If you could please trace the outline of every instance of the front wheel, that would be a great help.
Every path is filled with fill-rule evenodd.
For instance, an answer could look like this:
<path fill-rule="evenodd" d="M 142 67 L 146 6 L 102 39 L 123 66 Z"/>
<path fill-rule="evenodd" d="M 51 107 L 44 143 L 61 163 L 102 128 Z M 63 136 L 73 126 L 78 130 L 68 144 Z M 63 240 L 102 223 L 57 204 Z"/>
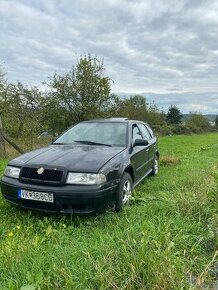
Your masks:
<path fill-rule="evenodd" d="M 121 180 L 118 192 L 116 198 L 115 207 L 115 211 L 117 212 L 121 210 L 123 206 L 127 205 L 129 202 L 133 192 L 133 182 L 131 177 L 128 173 L 124 173 L 124 174 Z"/>

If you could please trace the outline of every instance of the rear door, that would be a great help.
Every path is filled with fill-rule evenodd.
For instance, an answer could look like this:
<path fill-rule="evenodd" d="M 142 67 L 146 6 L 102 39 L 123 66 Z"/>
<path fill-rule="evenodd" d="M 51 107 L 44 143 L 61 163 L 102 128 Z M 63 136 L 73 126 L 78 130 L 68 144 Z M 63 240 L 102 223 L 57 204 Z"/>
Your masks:
<path fill-rule="evenodd" d="M 148 170 L 152 168 L 154 160 L 155 153 L 156 151 L 156 139 L 153 135 L 153 133 L 150 127 L 143 123 L 139 123 L 138 126 L 143 137 L 143 139 L 147 140 L 149 143 L 147 149 L 148 154 L 147 161 L 147 168 Z"/>
<path fill-rule="evenodd" d="M 139 128 L 137 123 L 133 123 L 131 129 L 131 155 L 130 160 L 131 158 L 131 163 L 133 166 L 135 174 L 135 183 L 139 182 L 145 175 L 148 170 L 148 164 L 147 162 L 149 157 L 148 154 L 148 146 L 137 146 L 133 147 L 134 143 L 136 139 L 143 139 L 143 136 Z"/>

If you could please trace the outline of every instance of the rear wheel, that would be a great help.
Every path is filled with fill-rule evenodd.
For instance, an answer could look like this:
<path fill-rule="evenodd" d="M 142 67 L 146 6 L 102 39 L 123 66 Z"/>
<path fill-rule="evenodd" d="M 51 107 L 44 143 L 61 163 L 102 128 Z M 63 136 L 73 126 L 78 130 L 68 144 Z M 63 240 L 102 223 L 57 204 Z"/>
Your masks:
<path fill-rule="evenodd" d="M 124 173 L 124 174 L 121 180 L 118 193 L 117 193 L 115 205 L 115 211 L 117 211 L 117 212 L 121 210 L 123 206 L 127 205 L 129 202 L 133 192 L 133 182 L 131 177 L 128 173 Z"/>
<path fill-rule="evenodd" d="M 153 165 L 151 173 L 152 177 L 153 176 L 157 175 L 159 171 L 159 159 L 157 154 L 155 154 Z"/>

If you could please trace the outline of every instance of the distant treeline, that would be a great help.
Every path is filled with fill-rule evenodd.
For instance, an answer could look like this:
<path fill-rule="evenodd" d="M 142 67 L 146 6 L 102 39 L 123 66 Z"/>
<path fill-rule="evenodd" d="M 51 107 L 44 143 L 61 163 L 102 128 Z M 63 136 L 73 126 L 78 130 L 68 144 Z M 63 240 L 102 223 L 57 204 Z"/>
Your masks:
<path fill-rule="evenodd" d="M 216 122 L 216 114 L 203 114 L 203 116 L 207 118 L 209 122 Z M 183 121 L 187 120 L 190 116 L 191 113 L 187 114 L 183 114 Z"/>
<path fill-rule="evenodd" d="M 25 86 L 21 83 L 11 83 L 6 80 L 6 75 L 1 68 L 0 75 L 0 112 L 2 119 L 5 132 L 10 136 L 14 138 L 21 137 L 32 137 L 37 136 L 44 131 L 46 131 L 53 135 L 58 135 L 74 124 L 84 120 L 90 119 L 114 117 L 127 117 L 133 119 L 142 120 L 148 122 L 159 134 L 196 133 L 214 130 L 209 123 L 207 118 L 199 113 L 191 114 L 184 122 L 180 110 L 175 106 L 171 106 L 167 114 L 158 108 L 155 103 L 149 104 L 146 102 L 146 98 L 140 95 L 134 95 L 126 99 L 122 99 L 118 96 L 111 93 L 111 85 L 113 81 L 105 75 L 104 63 L 96 57 L 89 55 L 85 55 L 80 58 L 75 66 L 70 70 L 63 74 L 59 74 L 55 73 L 44 85 L 46 89 L 42 91 L 36 86 L 30 88 Z"/>

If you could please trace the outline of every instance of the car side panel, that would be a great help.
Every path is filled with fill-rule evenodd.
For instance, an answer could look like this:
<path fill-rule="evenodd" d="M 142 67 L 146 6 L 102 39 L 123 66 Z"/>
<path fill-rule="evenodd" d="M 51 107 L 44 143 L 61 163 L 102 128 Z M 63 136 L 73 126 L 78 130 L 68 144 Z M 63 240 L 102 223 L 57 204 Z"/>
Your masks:
<path fill-rule="evenodd" d="M 148 149 L 148 157 L 147 162 L 148 166 L 148 170 L 152 169 L 154 162 L 155 153 L 157 149 L 157 140 L 153 133 L 151 129 L 147 124 L 143 122 L 139 122 L 138 124 L 139 128 L 141 131 L 143 138 L 149 142 Z"/>
<path fill-rule="evenodd" d="M 135 182 L 133 183 L 136 183 L 145 176 L 146 173 L 149 169 L 148 159 L 149 153 L 149 146 L 138 146 L 133 148 L 130 157 L 130 162 L 135 172 Z"/>
<path fill-rule="evenodd" d="M 153 167 L 154 159 L 157 148 L 156 141 L 156 137 L 153 137 L 153 138 L 149 140 L 149 145 L 148 160 L 148 167 L 151 168 Z"/>

